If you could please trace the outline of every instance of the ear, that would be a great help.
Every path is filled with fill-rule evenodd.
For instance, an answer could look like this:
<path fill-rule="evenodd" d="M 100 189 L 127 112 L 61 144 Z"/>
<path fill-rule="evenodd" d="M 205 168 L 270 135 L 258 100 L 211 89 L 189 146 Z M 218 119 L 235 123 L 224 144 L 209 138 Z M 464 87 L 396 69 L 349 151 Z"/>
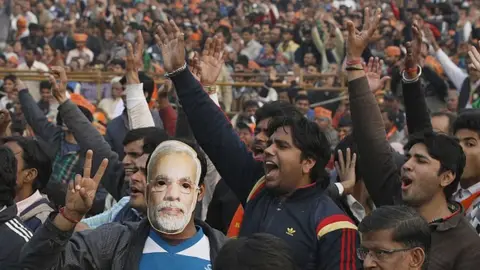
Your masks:
<path fill-rule="evenodd" d="M 205 194 L 205 184 L 202 183 L 199 187 L 199 188 L 200 189 L 195 192 L 199 192 L 197 199 L 197 201 L 201 201 L 203 198 Z"/>
<path fill-rule="evenodd" d="M 410 258 L 410 262 L 409 264 L 411 269 L 422 269 L 422 267 L 426 259 L 426 255 L 423 249 L 419 247 L 415 247 L 417 248 L 412 249 L 410 253 L 411 257 Z"/>
<path fill-rule="evenodd" d="M 443 172 L 440 176 L 441 180 L 440 185 L 443 187 L 445 187 L 451 184 L 455 179 L 455 174 L 451 171 L 445 171 L 447 172 Z"/>
<path fill-rule="evenodd" d="M 36 178 L 37 178 L 38 174 L 38 173 L 37 169 L 33 168 L 29 168 L 31 169 L 26 169 L 22 172 L 24 175 L 23 182 L 29 185 L 32 185 Z"/>
<path fill-rule="evenodd" d="M 316 161 L 310 158 L 309 158 L 302 160 L 302 173 L 305 174 L 309 174 L 311 170 L 314 166 L 316 163 Z"/>

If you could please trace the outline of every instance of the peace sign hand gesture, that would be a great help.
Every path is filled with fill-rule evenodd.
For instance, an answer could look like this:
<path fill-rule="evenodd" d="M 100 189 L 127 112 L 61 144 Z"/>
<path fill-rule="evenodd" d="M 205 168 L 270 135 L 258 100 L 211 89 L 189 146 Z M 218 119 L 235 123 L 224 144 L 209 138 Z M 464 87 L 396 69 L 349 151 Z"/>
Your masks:
<path fill-rule="evenodd" d="M 347 21 L 348 38 L 347 39 L 347 60 L 355 60 L 361 57 L 363 52 L 368 45 L 372 36 L 377 29 L 381 18 L 381 9 L 377 9 L 373 17 L 369 8 L 365 8 L 364 23 L 362 31 L 355 29 L 354 23 L 350 20 Z"/>
<path fill-rule="evenodd" d="M 157 44 L 161 49 L 164 62 L 164 67 L 165 71 L 169 73 L 179 69 L 185 64 L 185 49 L 184 34 L 177 26 L 173 20 L 165 22 L 163 27 L 160 25 L 158 26 L 155 38 Z"/>
<path fill-rule="evenodd" d="M 84 166 L 83 176 L 77 174 L 74 181 L 70 181 L 67 192 L 65 203 L 65 215 L 74 220 L 81 220 L 90 209 L 91 209 L 98 186 L 105 172 L 108 165 L 108 159 L 104 159 L 98 169 L 93 178 L 91 178 L 91 171 L 93 155 L 93 150 L 87 150 Z"/>

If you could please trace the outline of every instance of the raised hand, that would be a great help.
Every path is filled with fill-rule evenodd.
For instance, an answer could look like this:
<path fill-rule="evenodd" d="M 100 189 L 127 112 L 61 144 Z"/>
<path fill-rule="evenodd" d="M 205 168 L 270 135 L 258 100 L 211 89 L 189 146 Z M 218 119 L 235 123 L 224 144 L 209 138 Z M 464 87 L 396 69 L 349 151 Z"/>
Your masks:
<path fill-rule="evenodd" d="M 25 85 L 23 81 L 18 78 L 17 78 L 15 83 L 15 87 L 18 92 L 22 90 L 28 90 L 27 86 Z"/>
<path fill-rule="evenodd" d="M 422 34 L 416 22 L 414 22 L 412 26 L 413 37 L 413 41 L 406 43 L 407 54 L 405 58 L 405 69 L 409 77 L 415 77 L 417 74 L 417 65 L 421 65 L 421 60 Z"/>
<path fill-rule="evenodd" d="M 200 75 L 201 83 L 205 86 L 209 86 L 215 83 L 219 76 L 223 66 L 224 62 L 224 45 L 222 41 L 217 38 L 208 38 L 205 45 L 202 55 L 200 59 Z"/>
<path fill-rule="evenodd" d="M 335 162 L 335 167 L 341 183 L 345 189 L 344 194 L 351 194 L 353 190 L 354 186 L 356 182 L 356 175 L 355 171 L 356 161 L 357 158 L 356 153 L 351 154 L 350 148 L 347 148 L 346 153 L 346 162 L 345 162 L 342 150 L 338 150 L 338 161 Z"/>
<path fill-rule="evenodd" d="M 98 186 L 108 165 L 108 159 L 103 160 L 93 178 L 91 178 L 91 171 L 93 156 L 93 150 L 87 150 L 83 171 L 83 176 L 79 175 L 76 175 L 75 180 L 69 182 L 65 203 L 65 215 L 74 220 L 81 220 L 90 209 L 91 209 Z"/>
<path fill-rule="evenodd" d="M 369 8 L 365 8 L 364 23 L 362 31 L 356 30 L 354 23 L 350 20 L 347 21 L 348 38 L 347 39 L 347 60 L 356 60 L 361 57 L 362 53 L 368 45 L 374 33 L 377 29 L 381 18 L 381 9 L 377 9 L 374 15 L 372 15 Z"/>
<path fill-rule="evenodd" d="M 139 84 L 140 82 L 138 75 L 138 70 L 142 65 L 143 59 L 144 41 L 142 33 L 139 29 L 137 33 L 135 45 L 135 52 L 131 43 L 127 43 L 126 71 L 126 80 L 127 84 Z"/>
<path fill-rule="evenodd" d="M 64 68 L 59 66 L 54 66 L 52 67 L 51 68 L 51 73 L 53 73 L 49 75 L 49 80 L 52 86 L 52 95 L 55 97 L 59 104 L 63 104 L 68 99 L 67 96 L 67 91 L 66 84 L 67 86 L 68 79 Z M 59 80 L 56 79 L 55 76 L 59 77 Z"/>
<path fill-rule="evenodd" d="M 478 71 L 480 71 L 480 54 L 477 49 L 473 46 L 471 46 L 469 52 L 468 50 L 468 54 L 472 62 L 473 63 L 469 64 L 469 67 Z M 479 45 L 480 47 L 480 43 L 479 41 Z"/>
<path fill-rule="evenodd" d="M 202 70 L 199 57 L 197 52 L 195 52 L 191 60 L 190 61 L 189 68 L 192 74 L 197 80 L 197 81 L 201 82 Z"/>
<path fill-rule="evenodd" d="M 435 37 L 431 29 L 427 26 L 425 26 L 423 30 L 424 34 L 425 32 L 425 37 L 428 41 L 430 45 L 432 45 L 435 51 L 436 51 L 441 48 L 440 47 L 437 42 Z M 415 23 L 414 26 L 416 25 Z"/>
<path fill-rule="evenodd" d="M 368 64 L 363 64 L 366 75 L 371 91 L 375 92 L 384 88 L 386 82 L 391 79 L 389 76 L 381 77 L 382 72 L 383 60 L 381 60 L 377 57 L 370 57 Z"/>
<path fill-rule="evenodd" d="M 185 63 L 185 52 L 184 33 L 178 28 L 173 20 L 171 20 L 164 23 L 164 26 L 158 26 L 157 31 L 155 37 L 157 44 L 161 49 L 164 62 L 164 68 L 166 72 L 172 72 L 182 67 Z"/>

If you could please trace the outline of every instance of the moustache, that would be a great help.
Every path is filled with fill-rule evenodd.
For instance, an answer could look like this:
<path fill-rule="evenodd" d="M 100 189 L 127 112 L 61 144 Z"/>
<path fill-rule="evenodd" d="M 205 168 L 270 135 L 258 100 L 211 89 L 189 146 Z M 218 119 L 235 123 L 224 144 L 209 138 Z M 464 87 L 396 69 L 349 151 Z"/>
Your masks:
<path fill-rule="evenodd" d="M 187 207 L 183 204 L 179 202 L 169 201 L 165 201 L 160 203 L 156 206 L 157 213 L 158 212 L 159 212 L 166 208 L 179 209 L 183 214 L 187 213 Z"/>

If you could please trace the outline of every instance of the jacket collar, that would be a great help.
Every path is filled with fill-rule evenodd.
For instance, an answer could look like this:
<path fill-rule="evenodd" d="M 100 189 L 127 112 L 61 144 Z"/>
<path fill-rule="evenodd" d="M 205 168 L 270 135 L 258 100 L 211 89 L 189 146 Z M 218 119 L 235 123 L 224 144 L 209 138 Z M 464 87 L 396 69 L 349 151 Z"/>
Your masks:
<path fill-rule="evenodd" d="M 463 217 L 463 209 L 461 205 L 457 202 L 449 202 L 448 207 L 451 212 L 451 215 L 447 217 L 441 218 L 433 221 L 429 223 L 430 227 L 436 231 L 446 231 L 454 228 L 458 226 L 459 223 Z"/>
<path fill-rule="evenodd" d="M 0 224 L 2 224 L 11 219 L 17 216 L 17 208 L 16 204 L 12 204 L 14 205 L 9 206 L 1 211 L 0 212 Z"/>
<path fill-rule="evenodd" d="M 125 269 L 137 270 L 140 263 L 141 258 L 143 254 L 143 249 L 151 228 L 148 218 L 144 218 L 138 224 L 138 226 L 132 234 L 129 243 L 127 259 L 125 265 Z M 209 241 L 210 245 L 210 250 L 211 262 L 213 263 L 220 249 L 226 241 L 227 239 L 225 235 L 219 231 L 214 229 L 204 222 L 200 220 L 195 219 L 194 221 L 195 225 L 200 226 L 207 237 Z"/>

